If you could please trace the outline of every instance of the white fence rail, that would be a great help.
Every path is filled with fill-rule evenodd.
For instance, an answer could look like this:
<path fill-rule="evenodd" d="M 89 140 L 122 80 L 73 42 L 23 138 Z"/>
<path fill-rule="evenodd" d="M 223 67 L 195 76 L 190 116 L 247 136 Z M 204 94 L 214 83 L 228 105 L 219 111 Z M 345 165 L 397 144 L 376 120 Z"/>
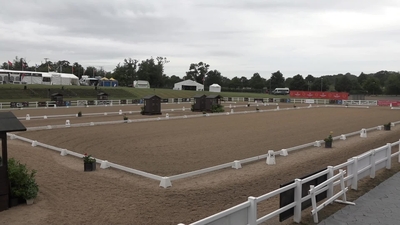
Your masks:
<path fill-rule="evenodd" d="M 143 103 L 139 101 L 138 103 L 133 103 L 132 99 L 125 99 L 121 100 L 77 100 L 67 101 L 69 105 L 63 106 L 57 106 L 54 101 L 49 101 L 37 102 L 39 101 L 27 102 L 30 107 L 23 107 L 23 104 L 21 102 L 17 102 L 15 108 L 11 108 L 11 102 L 0 102 L 0 109 L 17 110 L 23 108 L 43 108 L 56 107 L 87 107 L 88 105 L 91 107 L 105 106 L 128 105 L 142 105 Z M 329 104 L 331 100 L 325 99 L 305 99 L 291 98 L 288 95 L 287 98 L 257 98 L 235 97 L 225 97 L 222 99 L 226 102 L 239 102 L 272 103 L 285 103 L 324 104 Z M 340 104 L 357 105 L 377 105 L 377 100 L 343 100 Z M 195 100 L 192 98 L 168 98 L 168 102 L 163 102 L 163 104 L 169 104 L 174 103 L 178 104 L 183 103 L 191 103 Z M 92 103 L 89 105 L 90 101 Z"/>
<path fill-rule="evenodd" d="M 340 202 L 348 204 L 354 204 L 350 202 L 347 202 L 345 194 L 348 189 L 345 184 L 345 181 L 348 181 L 347 186 L 351 186 L 351 188 L 357 190 L 357 184 L 359 180 L 366 176 L 374 177 L 376 171 L 383 168 L 391 169 L 391 159 L 397 156 L 400 164 L 400 140 L 369 151 L 365 153 L 350 159 L 346 162 L 336 166 L 330 166 L 325 170 L 304 179 L 295 179 L 294 183 L 288 185 L 258 197 L 249 197 L 247 201 L 238 205 L 211 216 L 190 224 L 191 225 L 212 225 L 216 224 L 235 225 L 255 225 L 260 224 L 272 218 L 289 209 L 294 208 L 294 213 L 293 220 L 297 223 L 301 223 L 301 204 L 305 201 L 311 199 L 312 205 L 312 214 L 314 218 L 314 222 L 318 222 L 318 217 L 317 213 L 328 204 L 334 201 Z M 294 189 L 294 202 L 287 205 L 261 217 L 257 216 L 257 204 L 270 198 L 278 195 L 290 189 Z M 301 197 L 302 189 L 302 184 L 326 174 L 328 175 L 328 179 L 324 182 L 315 187 L 310 186 L 309 193 L 306 197 Z M 314 196 L 327 190 L 327 199 L 318 206 Z M 340 191 L 334 194 L 333 189 L 336 185 L 340 185 Z M 399 146 L 397 152 L 391 153 L 393 146 Z M 342 195 L 342 200 L 336 200 Z M 342 169 L 347 167 L 347 172 Z"/>
<path fill-rule="evenodd" d="M 159 177 L 161 181 L 160 185 L 165 188 L 171 186 L 172 186 L 172 181 L 202 174 L 214 171 L 231 167 L 235 169 L 240 169 L 242 166 L 242 164 L 253 162 L 263 159 L 267 159 L 267 164 L 275 164 L 275 156 L 279 155 L 286 156 L 289 152 L 306 148 L 315 146 L 320 147 L 324 140 L 319 140 L 317 141 L 276 151 L 271 150 L 265 154 L 231 162 L 211 167 L 198 170 L 170 176 L 168 177 Z M 153 121 L 175 119 L 180 119 L 200 117 L 229 115 L 232 113 L 220 113 L 216 114 L 200 114 L 185 116 L 168 117 L 170 116 L 162 117 L 131 120 L 108 121 L 104 122 L 96 122 L 73 124 L 69 123 L 65 125 L 52 125 L 37 127 L 33 127 L 27 128 L 28 131 L 48 129 L 89 126 L 111 124 L 116 124 L 138 122 Z M 382 130 L 381 126 L 373 127 L 372 128 L 364 129 L 347 134 L 343 134 L 339 136 L 333 137 L 333 140 L 337 140 L 342 139 L 344 140 L 348 137 L 356 135 L 360 135 L 364 132 L 371 131 L 376 130 Z M 268 110 L 251 111 L 250 113 L 264 112 L 275 111 L 279 109 L 272 109 Z M 235 114 L 249 113 L 250 112 L 245 111 L 240 112 L 236 112 Z M 287 108 L 288 110 L 293 109 L 301 109 L 302 107 L 296 108 Z M 400 123 L 399 121 L 391 124 L 394 125 Z M 303 107 L 303 109 L 307 109 L 311 107 Z"/>
<path fill-rule="evenodd" d="M 100 167 L 101 168 L 105 169 L 110 167 L 113 168 L 117 169 L 130 173 L 142 176 L 159 181 L 160 181 L 160 185 L 163 181 L 163 178 L 160 176 L 127 167 L 101 159 L 95 158 L 97 163 L 101 164 Z M 15 139 L 30 143 L 31 143 L 32 147 L 41 146 L 41 147 L 49 149 L 60 152 L 61 156 L 71 155 L 80 158 L 84 157 L 84 155 L 79 153 L 74 152 L 69 150 L 60 148 L 46 144 L 33 140 L 13 134 L 7 133 L 7 136 L 11 137 L 9 138 L 11 139 Z"/>

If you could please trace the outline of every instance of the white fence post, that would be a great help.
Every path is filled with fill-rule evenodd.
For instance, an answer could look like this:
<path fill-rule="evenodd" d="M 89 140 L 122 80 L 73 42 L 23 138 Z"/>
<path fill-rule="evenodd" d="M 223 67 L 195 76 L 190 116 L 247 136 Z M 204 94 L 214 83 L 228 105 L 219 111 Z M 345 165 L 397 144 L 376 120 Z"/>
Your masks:
<path fill-rule="evenodd" d="M 353 175 L 351 187 L 352 189 L 357 190 L 358 186 L 358 159 L 357 157 L 353 157 L 354 162 L 353 163 Z"/>
<path fill-rule="evenodd" d="M 247 198 L 250 203 L 250 207 L 248 209 L 248 225 L 257 225 L 257 205 L 256 198 L 251 196 Z"/>
<path fill-rule="evenodd" d="M 268 152 L 267 161 L 266 159 L 266 164 L 271 165 L 277 164 L 276 163 L 275 158 L 275 154 L 273 150 L 269 150 Z"/>
<path fill-rule="evenodd" d="M 311 196 L 312 210 L 314 211 L 315 209 L 316 213 L 315 211 L 313 215 L 314 223 L 318 223 L 318 215 L 317 211 L 316 196 L 314 189 L 314 185 L 310 185 L 310 189 L 309 192 Z"/>
<path fill-rule="evenodd" d="M 398 156 L 398 161 L 400 164 L 400 154 Z M 399 143 L 399 148 L 398 146 L 399 150 L 398 149 L 399 153 L 400 153 L 400 145 Z M 400 140 L 399 139 L 399 141 L 400 141 Z"/>
<path fill-rule="evenodd" d="M 386 169 L 391 169 L 391 151 L 392 153 L 391 149 L 391 145 L 389 142 L 387 145 L 387 154 L 386 152 L 387 156 Z"/>
<path fill-rule="evenodd" d="M 328 199 L 332 197 L 333 195 L 333 190 L 334 186 L 332 181 L 331 183 L 328 184 L 327 197 Z M 334 175 L 334 170 L 333 166 L 328 166 L 328 170 L 327 179 L 329 179 L 333 177 Z"/>
<path fill-rule="evenodd" d="M 296 186 L 294 190 L 294 200 L 296 204 L 294 208 L 294 214 L 293 219 L 295 223 L 300 223 L 301 221 L 301 210 L 302 212 L 301 206 L 302 200 L 301 202 L 302 196 L 302 184 L 300 179 L 295 179 Z"/>
<path fill-rule="evenodd" d="M 372 150 L 370 155 L 369 156 L 371 165 L 370 172 L 370 178 L 375 178 L 376 166 L 375 150 Z"/>

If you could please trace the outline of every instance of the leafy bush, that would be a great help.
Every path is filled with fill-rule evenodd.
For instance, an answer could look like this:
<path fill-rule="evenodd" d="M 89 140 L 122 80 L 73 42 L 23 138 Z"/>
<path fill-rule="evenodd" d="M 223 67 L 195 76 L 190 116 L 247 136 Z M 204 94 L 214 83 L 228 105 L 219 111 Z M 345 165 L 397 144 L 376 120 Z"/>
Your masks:
<path fill-rule="evenodd" d="M 11 196 L 15 198 L 28 199 L 32 199 L 36 197 L 38 193 L 39 188 L 35 180 L 36 171 L 34 170 L 29 171 L 24 163 L 23 165 L 18 161 L 12 158 L 8 159 L 8 172 L 11 190 Z"/>
<path fill-rule="evenodd" d="M 216 104 L 218 105 L 212 105 L 212 107 L 211 112 L 215 113 L 224 112 L 224 106 L 220 104 Z"/>

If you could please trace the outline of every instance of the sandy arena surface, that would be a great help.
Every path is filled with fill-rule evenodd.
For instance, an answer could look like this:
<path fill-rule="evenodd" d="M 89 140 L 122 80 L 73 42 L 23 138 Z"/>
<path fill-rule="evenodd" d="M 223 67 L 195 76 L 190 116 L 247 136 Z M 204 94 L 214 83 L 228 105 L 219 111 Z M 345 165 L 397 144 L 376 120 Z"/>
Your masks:
<path fill-rule="evenodd" d="M 71 156 L 63 157 L 56 152 L 40 148 L 33 148 L 27 143 L 15 140 L 9 140 L 9 157 L 14 157 L 37 171 L 37 181 L 40 187 L 39 195 L 32 206 L 21 205 L 0 213 L 0 224 L 177 224 L 181 222 L 186 224 L 201 219 L 245 201 L 250 196 L 258 196 L 279 188 L 279 185 L 321 169 L 343 163 L 349 158 L 385 144 L 399 140 L 400 128 L 394 126 L 392 131 L 376 131 L 368 133 L 368 139 L 355 136 L 344 141 L 335 141 L 332 149 L 319 148 L 315 147 L 292 152 L 286 157 L 276 157 L 277 165 L 266 165 L 265 160 L 243 165 L 242 170 L 226 169 L 194 177 L 173 181 L 172 187 L 166 189 L 159 187 L 157 181 L 130 174 L 113 169 L 99 169 L 94 172 L 83 172 L 82 160 Z M 380 125 L 386 123 L 400 120 L 399 113 L 386 107 L 372 107 L 368 109 L 354 108 L 321 108 L 284 110 L 273 112 L 266 112 L 148 122 L 23 132 L 19 135 L 45 143 L 82 153 L 89 153 L 96 157 L 137 169 L 163 176 L 173 175 L 267 153 L 269 149 L 278 150 L 322 139 L 333 130 L 334 136 Z M 259 216 L 278 208 L 279 202 L 277 197 L 259 204 Z M 27 127 L 48 125 L 48 120 L 23 121 Z M 104 112 L 104 108 L 88 108 L 92 112 Z M 32 116 L 34 112 L 25 110 L 16 111 L 22 116 L 29 112 Z M 83 117 L 78 119 L 85 121 L 93 119 Z M 308 215 L 310 210 L 304 210 L 302 215 Z M 276 225 L 276 219 L 268 223 Z M 98 116 L 99 119 L 109 118 Z"/>

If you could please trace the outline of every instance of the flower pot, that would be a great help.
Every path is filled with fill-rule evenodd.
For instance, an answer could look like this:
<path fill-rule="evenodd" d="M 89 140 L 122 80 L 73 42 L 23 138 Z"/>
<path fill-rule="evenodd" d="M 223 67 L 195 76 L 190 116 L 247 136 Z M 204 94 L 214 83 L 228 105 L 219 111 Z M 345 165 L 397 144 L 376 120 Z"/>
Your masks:
<path fill-rule="evenodd" d="M 34 203 L 34 199 L 26 199 L 26 204 L 28 205 L 32 205 Z"/>
<path fill-rule="evenodd" d="M 384 125 L 384 130 L 390 131 L 391 129 L 390 125 Z"/>
<path fill-rule="evenodd" d="M 91 171 L 95 171 L 96 169 L 96 162 L 91 162 L 93 163 L 84 163 L 84 171 L 86 172 Z"/>
<path fill-rule="evenodd" d="M 325 142 L 325 148 L 332 148 L 332 142 Z"/>

